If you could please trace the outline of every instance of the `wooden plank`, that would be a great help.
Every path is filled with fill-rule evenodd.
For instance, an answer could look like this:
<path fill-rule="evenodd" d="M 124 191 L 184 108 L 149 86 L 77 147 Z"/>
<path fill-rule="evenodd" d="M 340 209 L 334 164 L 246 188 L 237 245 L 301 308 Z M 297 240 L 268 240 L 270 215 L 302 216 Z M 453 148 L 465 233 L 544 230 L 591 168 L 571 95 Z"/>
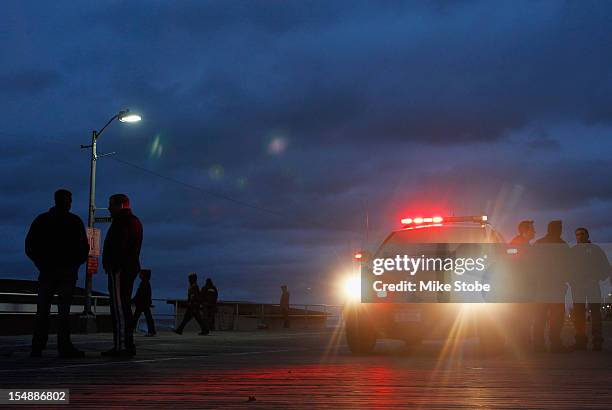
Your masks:
<path fill-rule="evenodd" d="M 398 342 L 380 341 L 376 353 L 368 358 L 349 355 L 340 332 L 266 331 L 260 332 L 217 332 L 211 336 L 161 334 L 155 338 L 138 337 L 139 355 L 131 361 L 115 361 L 94 356 L 110 344 L 110 335 L 77 335 L 74 340 L 89 352 L 88 358 L 81 360 L 59 360 L 50 351 L 48 357 L 34 360 L 27 357 L 27 338 L 0 339 L 1 344 L 26 345 L 0 363 L 0 375 L 4 388 L 70 387 L 72 405 L 81 408 L 117 407 L 168 408 L 252 407 L 271 408 L 337 407 L 342 408 L 564 408 L 609 408 L 612 401 L 612 351 L 563 354 L 525 354 L 509 351 L 497 356 L 485 357 L 478 354 L 477 344 L 472 341 L 451 343 L 428 342 L 415 350 L 407 350 Z M 256 400 L 249 403 L 248 396 L 254 396 Z"/>

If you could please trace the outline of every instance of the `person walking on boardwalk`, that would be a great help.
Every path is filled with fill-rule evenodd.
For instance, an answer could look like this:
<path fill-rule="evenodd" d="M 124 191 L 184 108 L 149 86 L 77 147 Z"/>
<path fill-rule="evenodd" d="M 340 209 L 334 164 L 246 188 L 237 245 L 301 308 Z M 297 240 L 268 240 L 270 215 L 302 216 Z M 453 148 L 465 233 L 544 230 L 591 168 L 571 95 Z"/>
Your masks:
<path fill-rule="evenodd" d="M 280 305 L 281 313 L 283 320 L 283 328 L 290 328 L 289 314 L 290 294 L 286 285 L 281 285 L 281 292 Z"/>
<path fill-rule="evenodd" d="M 189 321 L 194 317 L 201 328 L 200 335 L 205 335 L 209 333 L 208 327 L 201 317 L 200 312 L 200 305 L 201 301 L 199 288 L 197 282 L 197 273 L 191 273 L 188 277 L 189 285 L 187 303 L 187 309 L 181 323 L 178 328 L 173 331 L 180 335 Z"/>
<path fill-rule="evenodd" d="M 151 337 L 156 335 L 155 325 L 151 311 L 152 301 L 152 293 L 150 281 L 151 271 L 152 270 L 146 269 L 141 270 L 139 275 L 141 280 L 140 284 L 132 301 L 136 307 L 134 315 L 132 328 L 136 329 L 141 314 L 144 313 L 147 324 L 147 336 Z"/>
<path fill-rule="evenodd" d="M 218 295 L 218 291 L 216 287 L 213 283 L 211 278 L 207 278 L 203 287 L 202 287 L 200 295 L 202 299 L 202 304 L 204 315 L 204 320 L 206 320 L 209 331 L 215 330 L 215 316 L 217 307 Z"/>
<path fill-rule="evenodd" d="M 78 274 L 78 269 L 87 259 L 89 251 L 89 244 L 83 223 L 78 216 L 70 212 L 72 201 L 72 195 L 70 191 L 61 189 L 54 193 L 55 206 L 48 211 L 38 216 L 32 223 L 25 241 L 25 252 L 39 270 L 39 286 L 37 298 L 37 309 L 31 349 L 31 357 L 42 357 L 42 352 L 46 347 L 48 338 L 50 309 L 54 293 L 58 294 L 57 341 L 57 346 L 60 357 L 84 357 L 84 353 L 73 346 L 70 335 L 70 308 Z"/>
<path fill-rule="evenodd" d="M 133 338 L 133 317 L 131 307 L 131 299 L 134 281 L 141 269 L 139 259 L 143 236 L 143 230 L 141 222 L 132 212 L 128 196 L 124 194 L 115 194 L 109 198 L 109 210 L 113 219 L 105 238 L 103 250 L 103 267 L 108 276 L 108 282 L 114 345 L 112 349 L 102 352 L 102 356 L 113 356 L 130 357 L 136 354 L 136 350 Z"/>
<path fill-rule="evenodd" d="M 593 351 L 601 351 L 604 340 L 602 332 L 601 295 L 599 281 L 607 279 L 610 274 L 610 265 L 606 255 L 598 245 L 591 243 L 588 230 L 581 227 L 576 229 L 575 234 L 577 243 L 572 249 L 572 275 L 571 284 L 573 295 L 573 315 L 575 330 L 575 350 L 586 350 L 588 340 L 586 332 L 586 300 L 591 313 L 591 339 Z"/>

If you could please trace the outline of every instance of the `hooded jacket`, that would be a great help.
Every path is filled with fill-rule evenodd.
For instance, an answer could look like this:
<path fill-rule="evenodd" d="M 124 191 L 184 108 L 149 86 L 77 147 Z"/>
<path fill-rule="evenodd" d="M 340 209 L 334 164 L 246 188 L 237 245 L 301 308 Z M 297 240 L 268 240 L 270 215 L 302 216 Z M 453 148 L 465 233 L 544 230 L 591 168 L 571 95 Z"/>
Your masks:
<path fill-rule="evenodd" d="M 206 285 L 202 287 L 200 294 L 202 300 L 202 304 L 206 307 L 215 307 L 217 303 L 218 297 L 218 289 L 213 285 L 204 284 Z"/>

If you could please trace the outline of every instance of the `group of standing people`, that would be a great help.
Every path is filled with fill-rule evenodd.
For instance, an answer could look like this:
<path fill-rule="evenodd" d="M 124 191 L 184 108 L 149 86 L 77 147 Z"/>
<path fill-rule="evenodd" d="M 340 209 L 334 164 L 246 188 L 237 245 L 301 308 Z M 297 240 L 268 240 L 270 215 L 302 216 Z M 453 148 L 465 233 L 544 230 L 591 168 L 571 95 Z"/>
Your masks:
<path fill-rule="evenodd" d="M 173 332 L 181 335 L 186 325 L 194 318 L 200 326 L 200 331 L 199 335 L 208 335 L 210 331 L 215 329 L 215 319 L 218 297 L 218 291 L 211 278 L 207 278 L 204 286 L 200 289 L 197 282 L 197 273 L 190 273 L 188 277 L 189 285 L 188 289 L 187 306 L 186 312 L 181 323 Z"/>
<path fill-rule="evenodd" d="M 560 220 L 551 221 L 548 225 L 546 235 L 532 243 L 535 237 L 534 221 L 526 220 L 518 224 L 518 235 L 509 242 L 526 252 L 538 256 L 527 260 L 529 264 L 523 264 L 523 273 L 527 276 L 539 276 L 526 281 L 536 286 L 524 286 L 523 293 L 531 292 L 531 296 L 523 300 L 539 303 L 522 303 L 516 311 L 520 343 L 524 345 L 530 344 L 536 352 L 546 351 L 546 330 L 548 326 L 548 338 L 551 352 L 560 353 L 576 350 L 586 350 L 588 345 L 586 326 L 587 303 L 591 313 L 591 342 L 593 351 L 601 351 L 603 344 L 600 282 L 610 277 L 610 264 L 603 250 L 595 244 L 591 243 L 588 230 L 582 226 L 575 230 L 576 243 L 572 248 L 562 238 L 563 226 Z M 565 317 L 565 303 L 563 303 L 567 289 L 569 283 L 572 294 L 573 306 L 571 313 L 575 330 L 575 344 L 568 346 L 563 344 L 561 334 Z"/>
<path fill-rule="evenodd" d="M 54 294 L 58 294 L 58 349 L 60 357 L 85 357 L 84 353 L 76 348 L 71 342 L 69 317 L 72 298 L 76 284 L 79 267 L 86 262 L 89 252 L 89 243 L 83 222 L 78 216 L 70 212 L 72 201 L 72 194 L 69 190 L 61 189 L 54 194 L 55 205 L 48 211 L 38 216 L 31 225 L 25 241 L 25 252 L 39 270 L 39 287 L 31 356 L 40 358 L 47 344 L 51 302 Z M 105 237 L 102 255 L 103 268 L 108 277 L 108 286 L 113 333 L 113 348 L 102 352 L 102 356 L 132 357 L 136 354 L 133 333 L 134 320 L 131 307 L 134 280 L 141 271 L 139 259 L 143 235 L 142 225 L 139 219 L 132 213 L 128 196 L 124 194 L 114 194 L 109 199 L 109 210 L 113 221 Z M 150 286 L 149 288 L 149 308 L 150 306 Z"/>

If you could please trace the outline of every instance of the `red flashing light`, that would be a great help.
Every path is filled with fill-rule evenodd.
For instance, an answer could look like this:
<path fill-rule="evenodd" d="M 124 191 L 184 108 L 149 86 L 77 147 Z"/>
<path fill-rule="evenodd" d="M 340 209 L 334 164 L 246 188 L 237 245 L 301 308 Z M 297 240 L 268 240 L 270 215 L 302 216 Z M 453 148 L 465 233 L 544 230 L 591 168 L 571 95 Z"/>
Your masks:
<path fill-rule="evenodd" d="M 404 225 L 413 225 L 411 224 L 419 225 L 424 223 L 431 224 L 441 224 L 444 220 L 444 218 L 440 216 L 435 216 L 433 217 L 427 217 L 405 218 L 400 221 Z"/>
<path fill-rule="evenodd" d="M 354 254 L 354 259 L 358 261 L 363 259 L 363 254 L 360 252 Z"/>

